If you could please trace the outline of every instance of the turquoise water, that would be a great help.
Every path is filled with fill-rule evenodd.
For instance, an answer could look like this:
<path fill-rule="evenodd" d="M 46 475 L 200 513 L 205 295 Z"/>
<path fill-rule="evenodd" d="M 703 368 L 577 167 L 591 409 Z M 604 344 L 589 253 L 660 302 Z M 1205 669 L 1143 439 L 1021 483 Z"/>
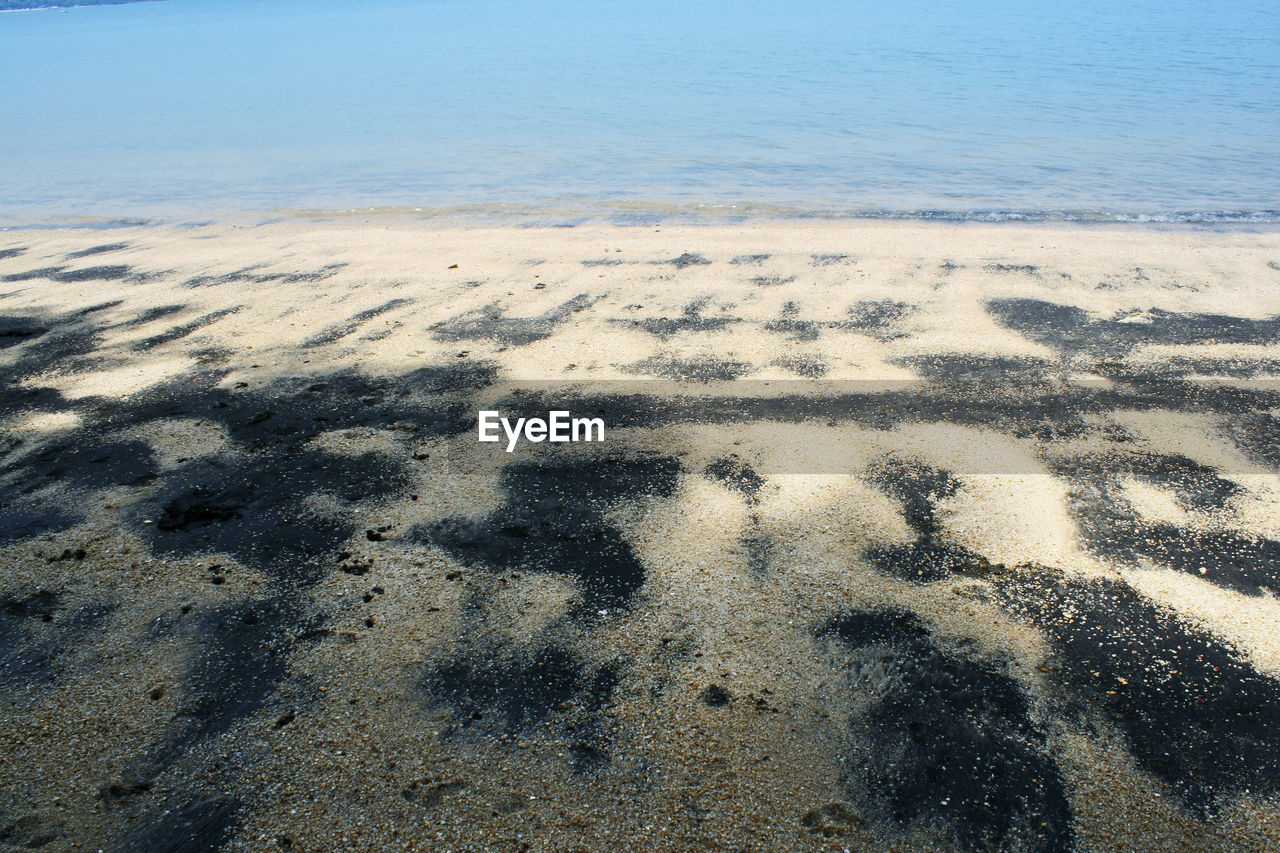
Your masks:
<path fill-rule="evenodd" d="M 624 4 L 564 0 L 168 0 L 164 2 L 0 13 L 0 223 L 44 222 L 69 217 L 206 218 L 264 211 L 368 207 L 632 218 L 707 210 L 875 215 L 914 212 L 961 217 L 1280 219 L 1280 29 L 1273 1 L 1119 0 L 871 3 L 641 0 Z"/>

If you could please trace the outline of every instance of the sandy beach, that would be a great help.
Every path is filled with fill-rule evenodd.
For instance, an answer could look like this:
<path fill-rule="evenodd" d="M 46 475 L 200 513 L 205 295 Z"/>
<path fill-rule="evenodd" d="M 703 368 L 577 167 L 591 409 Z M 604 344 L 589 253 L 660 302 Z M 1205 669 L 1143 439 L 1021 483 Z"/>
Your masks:
<path fill-rule="evenodd" d="M 50 850 L 821 851 L 1280 851 L 1280 237 L 1274 230 L 794 221 L 705 226 L 474 227 L 355 217 L 261 225 L 0 231 L 0 847 Z M 504 446 L 476 440 L 481 409 L 527 416 L 559 409 L 604 420 L 603 442 Z"/>

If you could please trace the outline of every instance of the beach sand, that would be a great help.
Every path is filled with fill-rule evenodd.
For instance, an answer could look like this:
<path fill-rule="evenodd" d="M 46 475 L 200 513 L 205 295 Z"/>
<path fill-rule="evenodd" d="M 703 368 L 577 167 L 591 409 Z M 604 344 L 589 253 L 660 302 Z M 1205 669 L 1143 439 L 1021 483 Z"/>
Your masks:
<path fill-rule="evenodd" d="M 356 218 L 257 225 L 0 232 L 0 845 L 57 850 L 537 850 L 1280 851 L 1280 234 L 1169 228 L 762 221 L 730 226 L 469 227 Z M 560 409 L 605 420 L 604 442 L 504 447 L 476 441 L 478 410 L 526 415 Z"/>

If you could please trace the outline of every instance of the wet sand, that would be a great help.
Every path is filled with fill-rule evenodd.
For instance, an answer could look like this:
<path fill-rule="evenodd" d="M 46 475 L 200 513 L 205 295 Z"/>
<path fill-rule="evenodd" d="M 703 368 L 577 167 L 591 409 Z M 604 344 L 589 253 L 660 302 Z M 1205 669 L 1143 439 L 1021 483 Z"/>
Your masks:
<path fill-rule="evenodd" d="M 476 228 L 358 220 L 185 228 L 0 232 L 0 847 L 58 850 L 538 850 L 1265 851 L 1280 847 L 1280 234 L 1167 229 L 791 222 L 705 227 Z M 480 408 L 528 416 L 560 408 L 606 421 L 604 443 L 526 445 L 512 454 L 475 440 Z"/>

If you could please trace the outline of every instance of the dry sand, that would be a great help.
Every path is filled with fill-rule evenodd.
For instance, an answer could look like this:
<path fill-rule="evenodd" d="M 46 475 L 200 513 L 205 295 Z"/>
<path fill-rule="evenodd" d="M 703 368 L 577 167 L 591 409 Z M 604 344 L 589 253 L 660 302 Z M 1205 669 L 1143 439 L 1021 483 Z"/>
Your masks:
<path fill-rule="evenodd" d="M 708 227 L 475 228 L 356 220 L 187 228 L 0 232 L 0 845 L 58 850 L 737 850 L 1280 851 L 1280 234 L 1171 229 L 767 222 Z M 474 437 L 479 408 L 530 415 L 560 408 L 606 420 L 605 443 L 525 446 L 511 455 Z"/>

